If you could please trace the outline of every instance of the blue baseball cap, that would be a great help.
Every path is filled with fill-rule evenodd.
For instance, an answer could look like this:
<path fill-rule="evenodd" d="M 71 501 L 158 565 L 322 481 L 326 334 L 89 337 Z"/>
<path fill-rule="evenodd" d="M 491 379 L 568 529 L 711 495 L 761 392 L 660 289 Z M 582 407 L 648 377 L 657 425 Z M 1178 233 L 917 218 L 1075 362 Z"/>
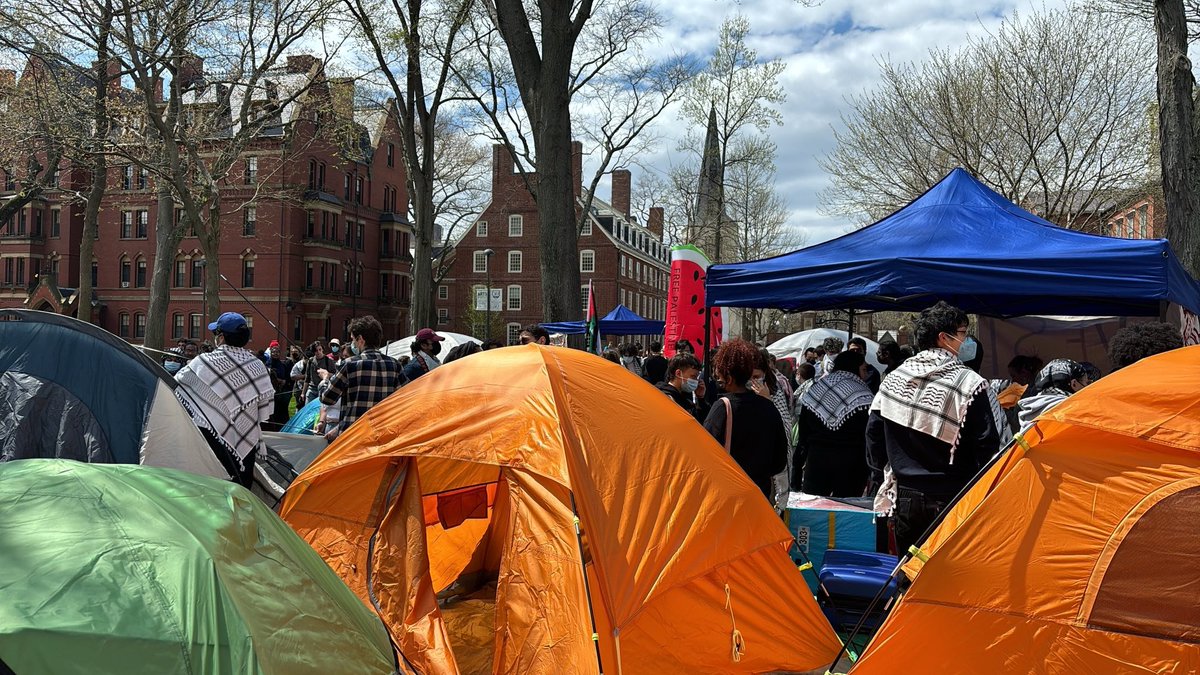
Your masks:
<path fill-rule="evenodd" d="M 216 321 L 207 325 L 210 331 L 219 331 L 225 333 L 232 333 L 246 326 L 247 322 L 243 315 L 235 312 L 227 312 L 220 315 Z"/>

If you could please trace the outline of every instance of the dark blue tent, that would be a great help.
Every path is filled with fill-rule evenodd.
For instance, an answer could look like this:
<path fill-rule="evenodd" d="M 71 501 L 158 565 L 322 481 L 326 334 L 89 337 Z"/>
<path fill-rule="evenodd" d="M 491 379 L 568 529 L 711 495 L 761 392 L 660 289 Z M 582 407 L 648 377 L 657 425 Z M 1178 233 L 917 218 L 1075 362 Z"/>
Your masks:
<path fill-rule="evenodd" d="M 1063 229 L 1018 207 L 957 168 L 918 199 L 876 223 L 836 239 L 772 258 L 710 267 L 706 283 L 708 306 L 777 308 L 794 311 L 829 309 L 888 310 L 920 310 L 940 298 L 969 312 L 997 316 L 1033 314 L 1159 316 L 1169 302 L 1200 313 L 1200 285 L 1186 273 L 1166 241 L 1113 238 Z"/>
<path fill-rule="evenodd" d="M 645 319 L 619 303 L 616 308 L 598 321 L 599 333 L 603 335 L 658 335 L 664 332 L 665 322 Z M 543 328 L 552 333 L 575 334 L 582 334 L 586 332 L 586 322 L 582 321 L 541 324 Z"/>

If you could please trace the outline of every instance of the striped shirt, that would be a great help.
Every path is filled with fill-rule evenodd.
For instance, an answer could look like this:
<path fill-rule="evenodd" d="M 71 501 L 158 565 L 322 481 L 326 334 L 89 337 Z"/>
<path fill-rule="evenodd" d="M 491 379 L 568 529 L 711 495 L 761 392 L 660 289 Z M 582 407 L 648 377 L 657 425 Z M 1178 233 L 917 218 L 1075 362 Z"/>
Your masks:
<path fill-rule="evenodd" d="M 330 386 L 320 398 L 323 405 L 332 405 L 342 398 L 339 429 L 344 430 L 376 404 L 385 399 L 403 385 L 406 381 L 399 363 L 393 358 L 382 353 L 376 349 L 368 349 L 361 354 L 343 361 L 340 369 L 332 379 Z"/>

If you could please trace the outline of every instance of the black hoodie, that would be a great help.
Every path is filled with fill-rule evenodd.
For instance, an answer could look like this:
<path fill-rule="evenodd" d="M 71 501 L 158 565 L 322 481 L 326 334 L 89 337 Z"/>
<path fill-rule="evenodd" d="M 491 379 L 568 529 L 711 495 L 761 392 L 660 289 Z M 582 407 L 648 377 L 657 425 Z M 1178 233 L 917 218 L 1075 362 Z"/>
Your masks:
<path fill-rule="evenodd" d="M 710 404 L 703 399 L 698 402 L 693 401 L 693 394 L 683 392 L 667 382 L 662 382 L 657 385 L 658 389 L 670 397 L 681 407 L 695 418 L 699 423 L 703 424 L 709 412 Z"/>

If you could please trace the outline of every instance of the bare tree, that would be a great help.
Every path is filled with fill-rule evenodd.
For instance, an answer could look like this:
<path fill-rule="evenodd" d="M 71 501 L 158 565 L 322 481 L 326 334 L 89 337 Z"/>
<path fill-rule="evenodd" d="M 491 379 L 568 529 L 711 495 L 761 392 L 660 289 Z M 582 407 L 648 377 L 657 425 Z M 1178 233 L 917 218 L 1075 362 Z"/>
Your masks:
<path fill-rule="evenodd" d="M 91 175 L 87 193 L 74 196 L 84 203 L 84 220 L 79 247 L 79 279 L 76 300 L 78 318 L 90 322 L 93 292 L 90 270 L 102 202 L 106 191 L 108 156 L 111 146 L 114 109 L 120 103 L 113 98 L 122 72 L 112 59 L 111 25 L 116 12 L 113 1 L 65 0 L 59 3 L 8 4 L 0 8 L 0 44 L 25 58 L 33 80 L 24 93 L 27 101 L 31 94 L 37 102 L 37 110 L 17 128 L 40 127 L 38 140 L 29 137 L 31 151 L 24 189 L 4 207 L 19 209 L 50 186 L 65 159 L 70 165 L 86 167 Z"/>
<path fill-rule="evenodd" d="M 1159 131 L 1164 202 L 1166 209 L 1166 234 L 1186 270 L 1194 276 L 1200 275 L 1200 210 L 1197 203 L 1197 191 L 1200 187 L 1200 158 L 1195 154 L 1198 144 L 1195 111 L 1195 81 L 1188 53 L 1188 26 L 1184 3 L 1180 0 L 1154 0 L 1154 23 L 1157 40 L 1157 88 L 1159 107 Z"/>
<path fill-rule="evenodd" d="M 358 28 L 358 34 L 386 78 L 398 112 L 414 228 L 414 252 L 411 318 L 414 327 L 434 325 L 434 256 L 438 165 L 440 150 L 436 145 L 438 126 L 443 107 L 454 99 L 449 87 L 452 63 L 463 49 L 462 28 L 469 19 L 472 1 L 466 0 L 343 0 Z"/>
<path fill-rule="evenodd" d="M 639 48 L 643 40 L 657 35 L 663 19 L 645 0 L 583 0 L 573 3 L 541 3 L 535 12 L 521 0 L 483 0 L 494 33 L 476 24 L 475 44 L 479 55 L 472 67 L 461 68 L 458 77 L 490 123 L 496 139 L 507 147 L 538 205 L 544 320 L 555 321 L 579 317 L 577 246 L 578 232 L 603 173 L 636 150 L 653 122 L 679 94 L 694 72 L 681 57 L 658 61 L 644 57 Z M 573 104 L 585 119 L 597 169 L 584 193 L 572 171 Z M 507 95 L 512 82 L 521 96 L 518 102 Z M 536 181 L 530 180 L 531 168 L 536 168 Z"/>
<path fill-rule="evenodd" d="M 1064 10 L 1009 17 L 995 34 L 973 39 L 960 51 L 933 50 L 923 64 L 881 63 L 883 83 L 876 89 L 849 99 L 851 112 L 843 117 L 844 129 L 834 131 L 838 146 L 820 162 L 834 181 L 821 197 L 828 212 L 867 221 L 879 218 L 920 195 L 954 167 L 961 166 L 1013 201 L 1025 204 L 1067 226 L 1098 225 L 1095 215 L 1111 199 L 1148 180 L 1150 163 L 1150 79 L 1143 64 L 1149 60 L 1149 42 L 1130 22 L 1114 22 L 1092 13 Z"/>
<path fill-rule="evenodd" d="M 157 348 L 162 344 L 169 290 L 169 276 L 179 242 L 188 228 L 195 229 L 205 261 L 204 296 L 208 316 L 220 314 L 220 244 L 222 237 L 221 189 L 246 147 L 268 127 L 281 127 L 302 103 L 321 118 L 320 102 L 306 100 L 315 82 L 324 83 L 324 60 L 314 57 L 286 56 L 305 37 L 313 37 L 331 7 L 329 0 L 168 0 L 151 5 L 122 5 L 114 24 L 114 39 L 119 46 L 118 55 L 134 83 L 140 105 L 136 124 L 125 125 L 120 147 L 127 159 L 150 169 L 181 208 L 183 219 L 167 218 L 166 190 L 160 191 L 159 217 L 155 227 L 156 249 L 147 322 L 146 345 Z M 165 82 L 165 98 L 158 95 Z M 326 109 L 324 120 L 333 119 Z"/>
<path fill-rule="evenodd" d="M 435 167 L 433 205 L 435 220 L 441 233 L 438 249 L 433 254 L 433 276 L 435 285 L 444 279 L 449 271 L 453 253 L 453 245 L 461 228 L 468 225 L 483 209 L 489 200 L 490 156 L 489 149 L 477 141 L 471 133 L 444 117 L 435 125 Z"/>

